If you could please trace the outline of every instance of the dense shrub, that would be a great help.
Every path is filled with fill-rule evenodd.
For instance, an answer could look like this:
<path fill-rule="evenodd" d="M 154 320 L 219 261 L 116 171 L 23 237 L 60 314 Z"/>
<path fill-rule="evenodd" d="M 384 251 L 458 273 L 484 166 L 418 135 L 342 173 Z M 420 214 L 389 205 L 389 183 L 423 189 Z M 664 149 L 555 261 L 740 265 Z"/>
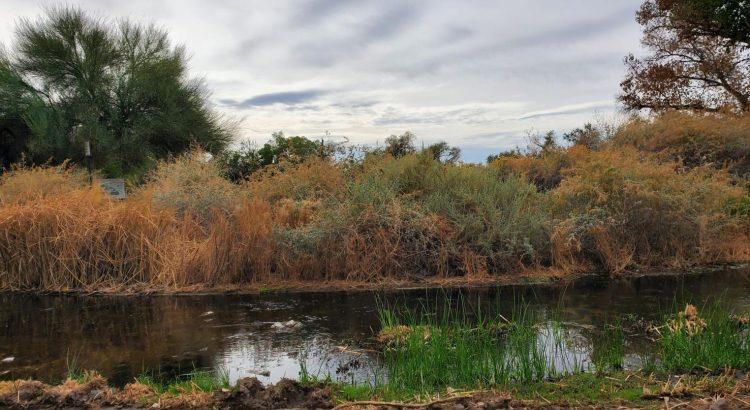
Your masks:
<path fill-rule="evenodd" d="M 89 188 L 84 174 L 68 168 L 15 168 L 0 181 L 0 289 L 163 289 L 322 280 L 379 281 L 462 277 L 466 279 L 549 269 L 559 272 L 609 272 L 619 274 L 634 270 L 750 260 L 750 197 L 744 180 L 707 163 L 683 164 L 666 149 L 649 148 L 660 134 L 641 124 L 657 124 L 664 119 L 626 125 L 612 141 L 604 142 L 594 152 L 581 144 L 567 148 L 550 146 L 542 152 L 500 156 L 488 166 L 461 164 L 438 159 L 429 150 L 395 157 L 381 152 L 370 153 L 358 160 L 311 157 L 303 161 L 283 161 L 266 166 L 238 185 L 223 178 L 219 164 L 198 151 L 160 164 L 147 183 L 124 201 L 111 200 L 97 188 Z M 626 138 L 645 134 L 644 140 Z"/>
<path fill-rule="evenodd" d="M 641 150 L 657 153 L 660 158 L 670 161 L 679 161 L 689 168 L 705 165 L 711 165 L 718 168 L 726 168 L 734 175 L 744 178 L 750 177 L 750 115 L 735 116 L 706 114 L 702 115 L 679 112 L 668 112 L 651 120 L 634 120 L 622 125 L 611 141 L 615 147 L 631 146 Z"/>
<path fill-rule="evenodd" d="M 731 185 L 725 173 L 704 167 L 680 172 L 678 163 L 656 162 L 650 154 L 637 151 L 631 148 L 598 152 L 580 150 L 575 152 L 572 166 L 567 169 L 564 181 L 551 195 L 561 221 L 558 229 L 566 229 L 566 235 L 557 239 L 573 244 L 585 260 L 590 259 L 615 273 L 636 266 L 680 265 L 721 259 L 723 248 L 712 246 L 725 241 L 729 250 L 732 240 L 745 239 L 736 229 L 742 230 L 742 222 L 727 214 L 727 206 L 733 201 L 738 201 L 744 194 L 742 190 Z"/>
<path fill-rule="evenodd" d="M 504 174 L 514 174 L 524 177 L 534 184 L 539 190 L 544 191 L 550 190 L 555 188 L 563 181 L 563 170 L 570 166 L 569 150 L 555 149 L 543 153 L 539 155 L 526 155 L 519 153 L 509 155 L 499 156 L 488 164 L 491 167 L 497 169 Z M 573 150 L 578 149 L 578 147 L 574 147 Z"/>
<path fill-rule="evenodd" d="M 313 157 L 302 163 L 285 162 L 272 166 L 267 167 L 253 175 L 244 185 L 245 189 L 249 190 L 252 195 L 274 202 L 284 199 L 289 199 L 297 201 L 304 200 L 320 200 L 332 197 L 340 197 L 345 187 L 344 176 L 341 169 L 330 160 Z"/>
<path fill-rule="evenodd" d="M 209 220 L 215 212 L 229 212 L 239 197 L 237 187 L 222 177 L 220 170 L 216 163 L 210 160 L 200 151 L 195 151 L 179 157 L 173 161 L 166 161 L 159 164 L 157 168 L 149 177 L 149 181 L 144 189 L 151 197 L 154 205 L 159 208 L 175 209 L 179 215 L 189 215 L 205 222 Z"/>
<path fill-rule="evenodd" d="M 49 166 L 29 167 L 21 165 L 14 166 L 7 172 L 0 175 L 0 205 L 12 203 L 25 202 L 40 197 L 49 197 L 60 196 L 85 186 L 88 184 L 88 176 L 65 163 L 59 166 Z"/>

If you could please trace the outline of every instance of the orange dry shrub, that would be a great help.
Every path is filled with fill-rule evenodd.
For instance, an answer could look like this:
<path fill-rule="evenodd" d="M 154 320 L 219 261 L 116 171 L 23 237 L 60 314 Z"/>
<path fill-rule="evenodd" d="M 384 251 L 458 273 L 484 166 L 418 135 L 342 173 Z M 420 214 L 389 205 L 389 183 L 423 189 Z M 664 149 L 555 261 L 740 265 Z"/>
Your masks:
<path fill-rule="evenodd" d="M 312 201 L 333 198 L 340 198 L 345 189 L 345 183 L 344 176 L 340 168 L 330 160 L 313 157 L 300 164 L 284 163 L 268 167 L 256 173 L 245 183 L 244 188 L 248 190 L 252 196 L 274 203 L 281 200 L 291 200 L 295 201 L 308 200 Z"/>
<path fill-rule="evenodd" d="M 183 276 L 183 284 L 217 285 L 226 284 L 269 282 L 275 280 L 271 276 L 271 263 L 275 245 L 273 234 L 273 217 L 270 205 L 264 201 L 255 199 L 245 201 L 237 207 L 230 216 L 216 213 L 205 235 L 198 240 L 187 241 L 185 245 L 191 246 L 192 252 L 181 257 L 177 254 L 169 260 L 173 263 L 166 268 L 175 277 Z"/>
<path fill-rule="evenodd" d="M 202 165 L 182 163 L 179 176 L 165 174 L 124 201 L 113 200 L 97 187 L 78 187 L 75 173 L 58 175 L 47 169 L 4 175 L 0 190 L 7 199 L 12 197 L 6 193 L 12 191 L 14 200 L 3 202 L 0 207 L 0 289 L 43 289 L 50 290 L 157 289 L 238 283 L 268 279 L 273 248 L 273 220 L 270 205 L 260 199 L 227 201 L 226 197 L 210 198 L 207 193 L 226 193 L 225 181 L 215 181 Z M 45 183 L 21 184 L 16 178 L 28 179 L 30 175 L 46 179 L 49 175 L 61 187 L 66 187 L 64 193 L 39 195 L 37 188 Z M 200 169 L 194 176 L 189 173 L 196 166 Z"/>
<path fill-rule="evenodd" d="M 730 216 L 727 211 L 728 204 L 744 196 L 743 190 L 732 185 L 726 172 L 704 167 L 681 172 L 679 164 L 658 161 L 651 155 L 628 147 L 595 152 L 585 150 L 571 151 L 573 162 L 559 188 L 552 192 L 552 203 L 560 221 L 555 226 L 553 252 L 555 263 L 565 267 L 586 266 L 589 261 L 615 274 L 639 266 L 656 266 L 674 267 L 700 263 L 711 263 L 746 259 L 750 254 L 746 220 Z"/>
<path fill-rule="evenodd" d="M 54 290 L 77 289 L 100 289 L 152 281 L 162 262 L 163 255 L 154 247 L 169 234 L 170 217 L 152 212 L 149 208 L 130 203 L 126 205 L 116 203 L 108 198 L 101 190 L 84 188 L 58 196 L 34 199 L 18 204 L 0 206 L 0 270 L 4 273 L 0 278 L 0 287 L 15 289 L 45 289 Z"/>
<path fill-rule="evenodd" d="M 660 159 L 670 161 L 678 161 L 690 168 L 703 165 L 709 165 L 719 168 L 727 167 L 731 174 L 745 177 L 750 176 L 750 115 L 746 114 L 737 116 L 733 115 L 698 114 L 674 111 L 665 113 L 650 120 L 633 120 L 620 127 L 612 139 L 612 144 L 617 147 L 631 146 L 640 150 L 657 153 Z"/>
<path fill-rule="evenodd" d="M 312 157 L 306 161 L 298 164 L 290 163 L 284 163 L 268 167 L 253 175 L 243 186 L 244 191 L 251 197 L 273 204 L 273 213 L 276 226 L 291 229 L 305 226 L 314 220 L 323 206 L 323 202 L 336 199 L 342 199 L 346 186 L 345 179 L 341 169 L 329 160 L 316 157 Z"/>
<path fill-rule="evenodd" d="M 0 288 L 11 289 L 82 290 L 132 290 L 177 288 L 195 285 L 204 286 L 254 282 L 268 280 L 273 249 L 272 220 L 270 206 L 265 202 L 254 200 L 237 207 L 229 217 L 218 212 L 208 228 L 187 216 L 179 217 L 173 212 L 155 209 L 147 202 L 135 200 L 116 202 L 108 198 L 101 191 L 85 189 L 62 197 L 0 207 L 0 272 Z"/>
<path fill-rule="evenodd" d="M 0 174 L 0 205 L 12 203 L 20 203 L 40 197 L 51 197 L 61 195 L 85 186 L 88 184 L 87 176 L 66 163 L 55 167 L 50 166 L 28 167 L 21 165 L 14 166 L 4 174 Z"/>
<path fill-rule="evenodd" d="M 446 277 L 460 272 L 450 269 L 449 243 L 451 239 L 450 228 L 446 229 L 444 220 L 439 215 L 424 215 L 394 203 L 389 209 L 387 215 L 378 215 L 376 210 L 371 208 L 357 216 L 358 220 L 352 230 L 344 231 L 342 236 L 333 236 L 332 244 L 340 243 L 344 245 L 338 273 L 347 275 L 341 279 L 365 281 L 387 278 L 414 278 L 430 276 Z M 445 237 L 441 233 L 449 233 Z"/>

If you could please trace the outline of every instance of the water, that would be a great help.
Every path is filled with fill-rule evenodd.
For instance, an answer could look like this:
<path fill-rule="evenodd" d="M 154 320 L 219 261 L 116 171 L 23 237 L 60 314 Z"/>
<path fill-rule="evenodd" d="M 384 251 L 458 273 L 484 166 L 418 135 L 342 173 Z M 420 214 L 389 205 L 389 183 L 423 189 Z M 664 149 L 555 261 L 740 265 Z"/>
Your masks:
<path fill-rule="evenodd" d="M 143 296 L 51 296 L 10 293 L 0 294 L 0 358 L 14 358 L 0 363 L 0 379 L 33 378 L 56 383 L 64 378 L 69 366 L 98 370 L 115 385 L 123 385 L 146 371 L 168 379 L 195 369 L 224 369 L 233 381 L 240 377 L 255 376 L 264 382 L 274 382 L 283 377 L 298 378 L 302 362 L 310 373 L 322 375 L 329 374 L 336 380 L 362 380 L 380 376 L 380 364 L 373 348 L 372 338 L 378 327 L 377 308 L 383 304 L 416 306 L 421 303 L 455 301 L 460 293 L 467 304 L 498 306 L 509 315 L 522 299 L 541 317 L 553 315 L 565 321 L 565 332 L 579 364 L 588 361 L 596 329 L 624 314 L 655 320 L 688 302 L 700 305 L 717 302 L 738 313 L 750 312 L 750 270 L 743 268 L 695 275 L 646 277 L 614 280 L 586 280 L 564 285 L 513 286 L 456 290 L 435 289 L 382 292 L 341 292 L 250 295 Z M 626 362 L 634 363 L 647 346 L 641 340 L 628 341 Z M 279 322 L 298 321 L 297 326 L 282 326 Z"/>

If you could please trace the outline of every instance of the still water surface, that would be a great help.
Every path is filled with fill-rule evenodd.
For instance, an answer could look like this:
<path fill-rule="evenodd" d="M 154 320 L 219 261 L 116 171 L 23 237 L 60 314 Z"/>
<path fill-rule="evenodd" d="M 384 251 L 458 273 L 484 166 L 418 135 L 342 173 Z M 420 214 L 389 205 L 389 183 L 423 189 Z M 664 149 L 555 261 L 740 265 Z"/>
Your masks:
<path fill-rule="evenodd" d="M 338 380 L 371 379 L 382 373 L 377 355 L 371 352 L 373 335 L 379 329 L 377 310 L 385 304 L 416 306 L 420 304 L 453 303 L 459 298 L 473 306 L 492 305 L 509 316 L 522 299 L 540 318 L 554 316 L 567 324 L 571 341 L 584 362 L 597 329 L 625 314 L 654 320 L 688 301 L 699 306 L 718 302 L 738 313 L 750 312 L 750 269 L 742 268 L 695 275 L 642 277 L 629 279 L 585 280 L 563 285 L 510 286 L 456 290 L 437 289 L 379 292 L 342 292 L 251 295 L 145 296 L 46 296 L 11 293 L 0 294 L 0 361 L 0 379 L 33 378 L 55 383 L 63 379 L 69 366 L 98 370 L 114 384 L 121 385 L 146 372 L 155 373 L 166 379 L 195 369 L 224 369 L 233 381 L 240 377 L 255 376 L 264 382 L 274 382 L 284 377 L 298 378 L 301 362 L 312 374 L 329 375 Z M 645 344 L 633 339 L 625 346 L 630 357 L 641 352 Z M 297 325 L 283 325 L 294 320 Z"/>

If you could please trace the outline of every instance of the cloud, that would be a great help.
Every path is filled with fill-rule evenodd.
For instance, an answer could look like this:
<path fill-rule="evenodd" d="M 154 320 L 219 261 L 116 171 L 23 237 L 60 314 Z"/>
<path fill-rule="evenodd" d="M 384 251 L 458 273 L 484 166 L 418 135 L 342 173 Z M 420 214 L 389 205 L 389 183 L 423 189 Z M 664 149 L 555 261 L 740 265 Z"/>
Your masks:
<path fill-rule="evenodd" d="M 586 113 L 592 113 L 597 111 L 612 110 L 616 109 L 616 104 L 612 101 L 604 100 L 606 101 L 597 101 L 563 106 L 547 110 L 531 112 L 518 117 L 519 120 L 540 119 L 538 118 L 557 116 Z"/>
<path fill-rule="evenodd" d="M 575 24 L 567 24 L 549 29 L 543 29 L 540 31 L 505 41 L 500 41 L 493 51 L 505 51 L 513 49 L 534 47 L 545 48 L 559 44 L 569 44 L 573 42 L 579 41 L 602 35 L 604 33 L 614 31 L 621 27 L 632 23 L 634 16 L 630 13 L 631 7 L 619 7 L 602 16 L 595 16 L 592 18 L 587 18 Z"/>
<path fill-rule="evenodd" d="M 410 26 L 419 10 L 408 2 L 400 2 L 392 5 L 385 4 L 374 10 L 368 10 L 361 7 L 357 11 L 352 13 L 356 20 L 346 24 L 339 24 L 336 29 L 330 31 L 319 29 L 316 35 L 306 37 L 294 47 L 291 56 L 294 64 L 301 64 L 319 67 L 327 67 L 340 61 L 355 58 L 366 51 L 369 46 L 392 39 Z M 315 15 L 319 18 L 321 13 L 341 10 L 341 6 L 328 6 L 326 2 L 323 11 L 317 9 Z"/>
<path fill-rule="evenodd" d="M 592 112 L 613 110 L 623 71 L 622 56 L 640 52 L 641 29 L 633 17 L 641 2 L 632 0 L 532 0 L 522 1 L 470 0 L 421 1 L 387 0 L 299 0 L 275 1 L 217 0 L 172 0 L 157 2 L 149 0 L 45 0 L 42 4 L 72 4 L 114 21 L 125 17 L 143 24 L 154 23 L 168 31 L 174 44 L 183 44 L 191 57 L 189 77 L 204 79 L 222 115 L 245 118 L 236 138 L 263 141 L 280 128 L 293 135 L 321 136 L 327 132 L 348 136 L 356 144 L 372 144 L 386 136 L 411 130 L 427 142 L 441 140 L 463 148 L 466 156 L 481 159 L 487 153 L 518 145 L 529 128 L 544 130 L 569 130 L 591 120 Z M 40 3 L 23 0 L 1 0 L 0 5 L 0 36 L 12 49 L 16 21 L 20 18 L 34 19 L 43 12 Z"/>
<path fill-rule="evenodd" d="M 259 95 L 240 101 L 232 99 L 220 99 L 219 104 L 223 106 L 243 109 L 257 107 L 267 106 L 275 104 L 293 105 L 300 104 L 312 101 L 327 93 L 327 91 L 321 90 L 306 90 L 304 91 L 291 91 L 263 94 Z"/>

